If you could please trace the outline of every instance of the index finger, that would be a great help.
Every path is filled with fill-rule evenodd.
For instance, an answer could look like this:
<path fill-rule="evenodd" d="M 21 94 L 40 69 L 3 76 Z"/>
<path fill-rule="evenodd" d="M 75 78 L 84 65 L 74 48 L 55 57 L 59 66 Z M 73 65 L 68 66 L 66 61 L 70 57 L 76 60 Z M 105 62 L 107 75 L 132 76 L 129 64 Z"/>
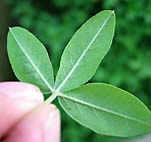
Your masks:
<path fill-rule="evenodd" d="M 5 83 L 0 83 L 0 138 L 2 138 L 9 130 L 14 125 L 27 113 L 37 106 L 43 102 L 43 96 L 39 89 L 33 85 L 27 84 L 28 83 L 14 82 L 3 82 Z"/>

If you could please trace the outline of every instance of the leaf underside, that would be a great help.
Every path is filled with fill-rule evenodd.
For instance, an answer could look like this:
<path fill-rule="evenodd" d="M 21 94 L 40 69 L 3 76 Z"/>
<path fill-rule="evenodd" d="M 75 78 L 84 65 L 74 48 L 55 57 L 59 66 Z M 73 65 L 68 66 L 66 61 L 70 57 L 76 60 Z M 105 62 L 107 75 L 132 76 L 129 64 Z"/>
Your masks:
<path fill-rule="evenodd" d="M 129 93 L 118 88 L 107 84 L 103 84 L 99 83 L 101 84 L 89 84 L 73 90 L 65 93 L 64 94 L 59 96 L 59 101 L 61 105 L 67 113 L 71 117 L 82 125 L 87 127 L 98 133 L 106 135 L 125 137 L 129 136 L 133 136 L 146 133 L 151 131 L 151 113 L 143 103 Z"/>
<path fill-rule="evenodd" d="M 115 26 L 115 16 L 114 12 L 107 10 L 104 11 L 99 13 L 93 17 L 88 20 L 75 34 L 70 41 L 65 49 L 61 58 L 60 67 L 56 78 L 55 87 L 59 92 L 63 92 L 76 88 L 90 80 L 96 71 L 101 61 L 108 51 L 111 45 L 112 40 L 113 38 Z"/>
<path fill-rule="evenodd" d="M 53 70 L 52 67 L 48 54 L 45 48 L 42 44 L 36 37 L 26 30 L 22 28 L 18 27 L 13 27 L 15 28 L 10 28 L 10 30 L 8 34 L 8 48 L 7 48 L 10 61 L 11 64 L 14 72 L 17 77 L 20 81 L 31 83 L 36 85 L 41 89 L 43 93 L 49 92 L 53 90 L 52 88 L 54 84 Z"/>

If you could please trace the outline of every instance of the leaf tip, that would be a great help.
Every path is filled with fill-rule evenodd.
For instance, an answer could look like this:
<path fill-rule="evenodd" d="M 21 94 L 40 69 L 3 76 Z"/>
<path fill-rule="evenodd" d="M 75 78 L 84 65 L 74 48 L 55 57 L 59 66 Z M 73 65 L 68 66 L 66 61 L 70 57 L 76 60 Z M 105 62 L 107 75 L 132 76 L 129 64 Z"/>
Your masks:
<path fill-rule="evenodd" d="M 112 13 L 115 14 L 115 10 L 112 10 Z"/>
<path fill-rule="evenodd" d="M 13 28 L 9 27 L 9 31 L 11 31 L 11 29 Z"/>

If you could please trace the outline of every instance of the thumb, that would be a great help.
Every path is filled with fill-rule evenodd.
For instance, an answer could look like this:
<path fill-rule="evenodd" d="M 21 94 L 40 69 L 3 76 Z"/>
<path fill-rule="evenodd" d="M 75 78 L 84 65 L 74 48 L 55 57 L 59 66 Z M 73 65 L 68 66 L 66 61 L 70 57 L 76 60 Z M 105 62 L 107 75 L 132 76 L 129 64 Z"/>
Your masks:
<path fill-rule="evenodd" d="M 32 111 L 27 115 L 11 130 L 4 142 L 60 142 L 60 115 L 58 109 L 53 105 L 52 105 L 44 103 Z"/>

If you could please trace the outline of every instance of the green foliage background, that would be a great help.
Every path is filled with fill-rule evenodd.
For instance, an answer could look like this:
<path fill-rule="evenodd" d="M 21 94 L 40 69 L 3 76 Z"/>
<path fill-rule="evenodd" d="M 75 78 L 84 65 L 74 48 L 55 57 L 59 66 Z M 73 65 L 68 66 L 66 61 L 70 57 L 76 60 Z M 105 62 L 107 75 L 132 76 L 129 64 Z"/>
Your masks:
<path fill-rule="evenodd" d="M 18 25 L 26 28 L 33 32 L 46 46 L 53 64 L 55 74 L 58 69 L 59 65 L 60 57 L 65 46 L 73 34 L 82 23 L 83 23 L 90 17 L 102 10 L 107 9 L 114 9 L 115 11 L 117 20 L 116 25 L 116 31 L 114 40 L 110 51 L 106 56 L 96 74 L 92 80 L 99 82 L 106 82 L 117 86 L 129 91 L 134 94 L 138 97 L 151 109 L 151 17 L 151 0 L 144 0 L 140 1 L 136 0 L 74 0 L 51 0 L 47 1 L 45 0 L 41 1 L 35 0 L 3 0 L 8 4 L 10 8 L 10 22 L 9 26 L 14 26 Z M 62 142 L 119 142 L 122 140 L 115 138 L 98 135 L 87 129 L 81 126 L 75 122 L 71 119 L 62 111 Z"/>

